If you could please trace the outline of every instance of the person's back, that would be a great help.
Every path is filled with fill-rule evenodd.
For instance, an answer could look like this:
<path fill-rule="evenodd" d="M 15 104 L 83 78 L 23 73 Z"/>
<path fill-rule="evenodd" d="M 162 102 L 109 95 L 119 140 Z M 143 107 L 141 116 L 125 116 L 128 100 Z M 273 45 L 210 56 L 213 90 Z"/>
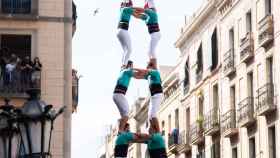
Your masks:
<path fill-rule="evenodd" d="M 115 143 L 114 154 L 115 158 L 123 158 L 127 157 L 128 148 L 129 146 L 129 142 L 133 140 L 133 133 L 129 132 L 122 132 L 124 133 L 120 133 L 117 138 Z"/>
<path fill-rule="evenodd" d="M 165 142 L 163 137 L 162 137 L 161 133 L 153 133 L 148 141 L 146 142 L 148 147 L 149 153 L 151 158 L 167 158 Z"/>

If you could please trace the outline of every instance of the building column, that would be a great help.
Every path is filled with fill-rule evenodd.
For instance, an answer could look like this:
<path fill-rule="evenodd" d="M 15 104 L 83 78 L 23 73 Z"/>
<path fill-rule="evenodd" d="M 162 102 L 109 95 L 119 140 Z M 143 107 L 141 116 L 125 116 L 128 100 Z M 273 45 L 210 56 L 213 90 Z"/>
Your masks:
<path fill-rule="evenodd" d="M 72 87 L 71 89 L 72 83 L 72 23 L 70 22 L 65 22 L 64 25 L 64 106 L 66 106 L 67 107 L 64 113 L 64 154 L 63 158 L 71 158 L 71 126 L 72 106 Z M 72 18 L 72 0 L 64 0 L 64 15 L 65 19 Z"/>

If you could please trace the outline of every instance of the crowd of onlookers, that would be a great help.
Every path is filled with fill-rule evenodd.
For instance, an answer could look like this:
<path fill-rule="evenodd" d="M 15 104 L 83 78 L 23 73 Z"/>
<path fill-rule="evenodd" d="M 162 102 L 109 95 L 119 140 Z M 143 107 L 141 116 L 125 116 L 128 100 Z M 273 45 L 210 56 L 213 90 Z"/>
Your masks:
<path fill-rule="evenodd" d="M 35 57 L 32 62 L 30 56 L 26 56 L 22 58 L 11 52 L 10 52 L 8 48 L 2 48 L 0 51 L 0 91 L 9 92 L 23 92 L 27 90 L 29 88 L 31 88 L 35 86 L 39 86 L 40 82 L 40 77 L 42 66 L 42 65 L 38 57 Z"/>

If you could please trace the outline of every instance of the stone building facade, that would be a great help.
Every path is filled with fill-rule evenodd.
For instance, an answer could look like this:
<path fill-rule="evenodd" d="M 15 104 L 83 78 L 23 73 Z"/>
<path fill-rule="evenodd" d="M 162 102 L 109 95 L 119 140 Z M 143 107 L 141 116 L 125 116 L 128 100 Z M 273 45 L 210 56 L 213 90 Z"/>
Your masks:
<path fill-rule="evenodd" d="M 13 54 L 17 57 L 17 61 L 21 61 L 27 56 L 33 60 L 35 57 L 39 57 L 42 65 L 42 69 L 38 79 L 40 80 L 39 87 L 41 90 L 41 99 L 57 108 L 64 106 L 67 107 L 63 115 L 58 118 L 55 123 L 53 139 L 51 146 L 52 154 L 54 158 L 71 158 L 71 125 L 72 103 L 72 35 L 76 27 L 76 15 L 72 15 L 72 0 L 27 0 L 23 1 L 13 0 L 0 0 L 0 43 L 1 51 L 0 58 L 7 58 L 9 62 L 9 57 Z M 0 105 L 4 105 L 3 98 L 10 98 L 11 102 L 10 103 L 18 107 L 22 106 L 26 100 L 27 96 L 24 91 L 29 85 L 22 85 L 22 83 L 12 83 L 13 90 L 11 91 L 6 88 L 2 77 L 0 80 Z"/>

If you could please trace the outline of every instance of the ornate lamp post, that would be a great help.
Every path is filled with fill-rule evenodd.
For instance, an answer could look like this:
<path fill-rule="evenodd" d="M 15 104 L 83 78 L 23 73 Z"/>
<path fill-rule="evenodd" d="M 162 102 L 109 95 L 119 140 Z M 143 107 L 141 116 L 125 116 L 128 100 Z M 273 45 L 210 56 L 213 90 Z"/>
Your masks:
<path fill-rule="evenodd" d="M 48 105 L 44 102 L 40 100 L 40 89 L 31 89 L 26 92 L 30 95 L 29 100 L 24 104 L 21 110 L 21 116 L 19 120 L 19 126 L 20 132 L 22 139 L 20 150 L 20 158 L 47 158 L 51 157 L 50 149 L 54 120 L 63 112 L 65 107 L 61 108 L 58 112 L 54 110 L 52 105 Z"/>
<path fill-rule="evenodd" d="M 8 99 L 5 99 L 5 105 L 2 105 L 0 108 L 0 157 L 3 158 L 17 158 L 18 154 L 20 141 L 20 137 L 16 121 L 17 117 L 14 106 L 10 105 Z"/>

